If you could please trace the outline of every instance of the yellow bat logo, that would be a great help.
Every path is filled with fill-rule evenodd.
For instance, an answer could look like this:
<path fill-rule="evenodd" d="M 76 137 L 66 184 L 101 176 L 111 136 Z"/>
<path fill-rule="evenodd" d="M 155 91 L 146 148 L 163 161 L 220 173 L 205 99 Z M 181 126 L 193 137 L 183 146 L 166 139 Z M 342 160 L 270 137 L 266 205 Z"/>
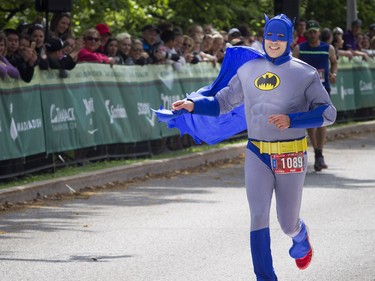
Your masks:
<path fill-rule="evenodd" d="M 275 74 L 270 72 L 266 72 L 266 73 L 262 75 L 255 79 L 254 83 L 255 87 L 261 90 L 267 91 L 272 90 L 278 87 L 280 83 L 280 78 Z"/>

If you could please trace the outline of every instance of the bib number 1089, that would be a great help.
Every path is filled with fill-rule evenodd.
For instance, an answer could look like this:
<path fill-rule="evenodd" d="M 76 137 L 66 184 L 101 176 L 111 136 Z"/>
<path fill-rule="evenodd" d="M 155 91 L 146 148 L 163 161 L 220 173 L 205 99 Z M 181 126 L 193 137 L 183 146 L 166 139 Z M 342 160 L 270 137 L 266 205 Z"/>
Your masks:
<path fill-rule="evenodd" d="M 273 171 L 278 174 L 297 173 L 303 172 L 304 168 L 304 152 L 297 152 L 299 153 L 295 153 L 279 154 L 271 155 L 271 163 Z"/>

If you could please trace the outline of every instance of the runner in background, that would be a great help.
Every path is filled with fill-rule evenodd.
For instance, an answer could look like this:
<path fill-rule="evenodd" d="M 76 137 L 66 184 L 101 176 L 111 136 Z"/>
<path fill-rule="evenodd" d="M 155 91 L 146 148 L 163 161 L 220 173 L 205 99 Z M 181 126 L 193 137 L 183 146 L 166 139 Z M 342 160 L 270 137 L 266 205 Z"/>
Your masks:
<path fill-rule="evenodd" d="M 331 90 L 330 83 L 336 84 L 337 62 L 337 58 L 335 48 L 331 45 L 321 41 L 320 38 L 320 30 L 319 23 L 314 20 L 309 20 L 306 25 L 307 33 L 306 31 L 307 41 L 295 46 L 293 50 L 293 57 L 299 58 L 317 69 L 322 83 L 329 94 Z M 322 170 L 328 168 L 323 155 L 323 150 L 326 139 L 326 127 L 322 127 L 318 128 L 309 128 L 308 132 L 311 143 L 314 149 L 315 157 L 314 168 L 317 172 Z"/>

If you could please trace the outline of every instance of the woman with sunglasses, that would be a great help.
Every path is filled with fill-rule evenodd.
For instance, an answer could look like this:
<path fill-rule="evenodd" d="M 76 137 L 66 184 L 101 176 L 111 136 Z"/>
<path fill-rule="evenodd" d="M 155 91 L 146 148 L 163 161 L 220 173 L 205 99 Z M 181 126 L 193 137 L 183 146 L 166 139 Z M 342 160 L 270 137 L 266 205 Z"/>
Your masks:
<path fill-rule="evenodd" d="M 183 38 L 183 43 L 181 49 L 186 62 L 189 63 L 195 64 L 201 61 L 201 58 L 197 55 L 194 53 L 193 48 L 195 43 L 192 37 L 188 36 L 189 35 L 184 35 Z"/>
<path fill-rule="evenodd" d="M 129 53 L 129 56 L 125 62 L 125 65 L 141 65 L 141 66 L 152 63 L 152 60 L 150 59 L 148 54 L 144 51 L 143 47 L 143 43 L 139 39 L 135 39 L 132 43 L 131 49 Z"/>
<path fill-rule="evenodd" d="M 100 35 L 99 33 L 96 29 L 92 28 L 87 30 L 86 30 L 83 35 L 84 44 L 84 48 L 82 48 L 78 55 L 78 62 L 93 62 L 110 64 L 111 66 L 115 63 L 114 59 L 96 51 L 99 48 L 100 44 Z"/>

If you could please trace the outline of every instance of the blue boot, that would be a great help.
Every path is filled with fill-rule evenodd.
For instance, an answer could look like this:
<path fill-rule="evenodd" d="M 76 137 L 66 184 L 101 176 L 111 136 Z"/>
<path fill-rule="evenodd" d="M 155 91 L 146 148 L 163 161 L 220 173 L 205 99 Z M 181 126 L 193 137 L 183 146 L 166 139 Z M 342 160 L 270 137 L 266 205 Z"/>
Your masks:
<path fill-rule="evenodd" d="M 272 262 L 272 258 L 270 244 L 270 232 L 269 228 L 266 228 L 250 232 L 250 242 L 252 258 L 254 269 L 255 274 L 258 281 L 276 281 L 278 280 L 273 268 Z"/>
<path fill-rule="evenodd" d="M 299 233 L 292 239 L 293 243 L 293 244 L 289 251 L 290 256 L 295 259 L 297 267 L 302 270 L 307 268 L 311 262 L 313 254 L 313 250 L 310 244 L 309 239 L 308 231 L 306 226 L 304 222 L 302 221 L 301 229 Z"/>

